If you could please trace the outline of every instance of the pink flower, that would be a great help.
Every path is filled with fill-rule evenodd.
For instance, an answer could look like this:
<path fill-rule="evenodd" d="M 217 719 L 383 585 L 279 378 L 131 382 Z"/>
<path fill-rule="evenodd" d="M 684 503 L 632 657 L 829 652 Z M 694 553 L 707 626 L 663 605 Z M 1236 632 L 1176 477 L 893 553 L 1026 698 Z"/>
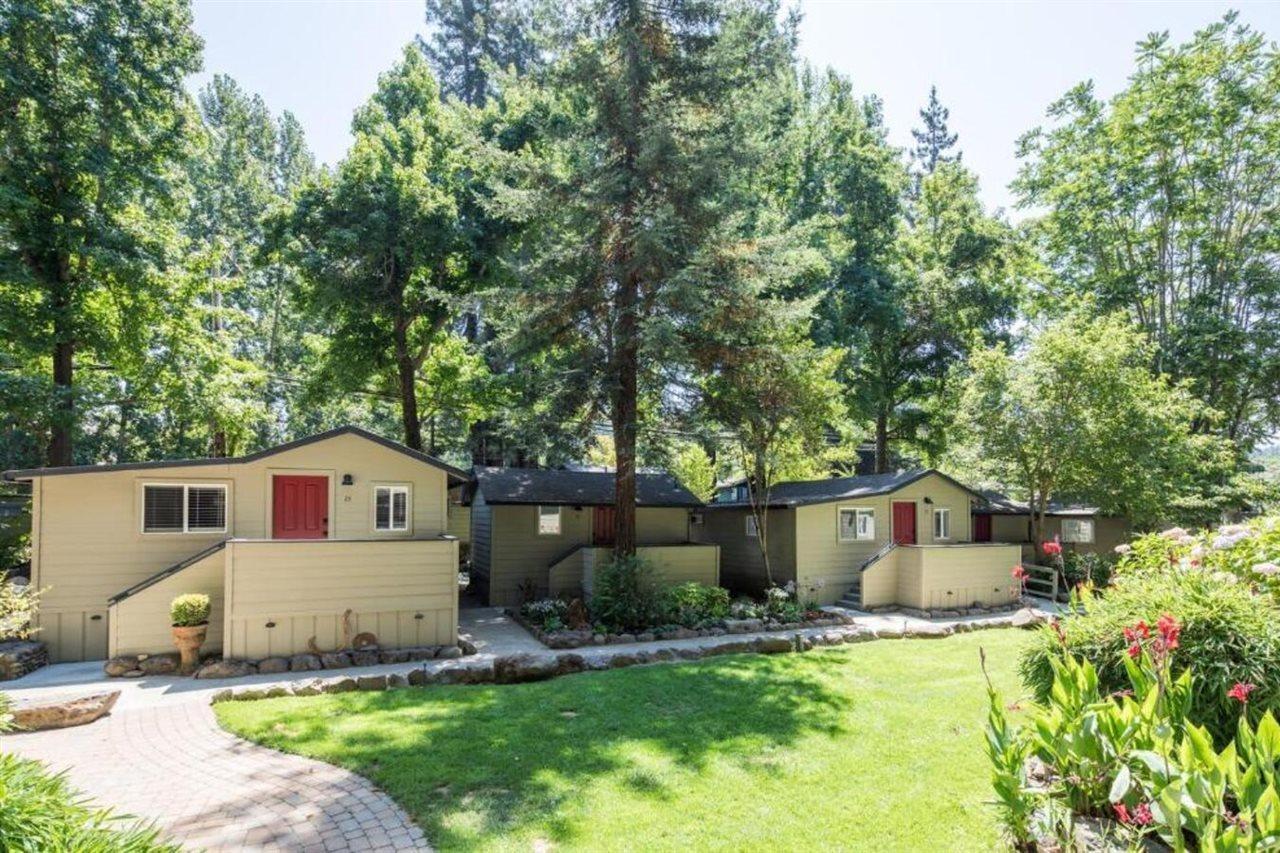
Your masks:
<path fill-rule="evenodd" d="M 1238 701 L 1242 704 L 1247 704 L 1251 693 L 1257 688 L 1255 684 L 1244 682 L 1238 682 L 1227 692 L 1227 696 Z"/>
<path fill-rule="evenodd" d="M 1154 820 L 1150 807 L 1148 803 L 1143 802 L 1138 804 L 1135 808 L 1133 816 L 1133 824 L 1140 826 L 1146 826 L 1152 824 Z"/>
<path fill-rule="evenodd" d="M 1130 824 L 1132 819 L 1127 808 L 1123 803 L 1117 803 L 1113 806 L 1117 819 L 1123 824 Z"/>
<path fill-rule="evenodd" d="M 1181 627 L 1173 616 L 1166 613 L 1157 620 L 1157 630 L 1159 631 L 1162 648 L 1166 651 L 1171 651 L 1178 647 Z"/>
<path fill-rule="evenodd" d="M 1127 653 L 1131 659 L 1138 660 L 1142 654 L 1142 649 L 1141 644 L 1137 642 L 1133 642 L 1127 649 Z"/>
<path fill-rule="evenodd" d="M 1016 580 L 1021 581 L 1026 581 L 1024 580 L 1030 576 L 1028 574 L 1021 564 L 1014 566 L 1011 572 L 1011 577 Z"/>
<path fill-rule="evenodd" d="M 1051 556 L 1056 556 L 1061 554 L 1063 550 L 1058 538 L 1055 536 L 1054 540 L 1050 542 L 1046 542 L 1042 543 L 1042 548 L 1045 554 Z"/>

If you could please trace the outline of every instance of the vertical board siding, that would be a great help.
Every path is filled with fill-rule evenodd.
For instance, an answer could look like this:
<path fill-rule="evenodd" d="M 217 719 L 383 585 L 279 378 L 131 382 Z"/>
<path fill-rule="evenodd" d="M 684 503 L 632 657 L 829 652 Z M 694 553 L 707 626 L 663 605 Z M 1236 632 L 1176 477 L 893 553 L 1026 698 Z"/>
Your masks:
<path fill-rule="evenodd" d="M 226 656 L 249 659 L 303 652 L 312 636 L 321 649 L 336 649 L 342 640 L 342 613 L 353 610 L 352 633 L 373 632 L 383 648 L 456 643 L 457 637 L 457 542 L 452 540 L 395 540 L 382 542 L 230 542 L 227 547 L 226 576 Z"/>
<path fill-rule="evenodd" d="M 216 652 L 223 648 L 225 549 L 213 553 L 110 607 L 110 638 L 108 656 L 135 654 L 154 654 L 174 650 L 169 612 L 170 604 L 176 596 L 188 593 L 204 593 L 210 597 L 211 611 L 203 652 Z"/>

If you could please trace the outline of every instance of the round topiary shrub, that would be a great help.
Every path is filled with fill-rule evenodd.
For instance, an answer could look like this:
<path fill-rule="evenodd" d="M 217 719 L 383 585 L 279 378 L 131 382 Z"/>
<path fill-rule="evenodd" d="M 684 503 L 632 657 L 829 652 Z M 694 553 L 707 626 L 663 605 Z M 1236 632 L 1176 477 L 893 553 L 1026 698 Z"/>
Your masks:
<path fill-rule="evenodd" d="M 210 597 L 206 594 L 192 593 L 180 595 L 171 601 L 171 624 L 175 627 L 192 627 L 204 624 L 208 622 L 211 610 Z"/>
<path fill-rule="evenodd" d="M 1208 572 L 1171 566 L 1165 570 L 1119 575 L 1105 594 L 1086 593 L 1081 597 L 1085 610 L 1041 631 L 1019 665 L 1024 684 L 1041 701 L 1046 699 L 1053 680 L 1050 658 L 1064 649 L 1093 663 L 1103 687 L 1114 692 L 1130 686 L 1123 662 L 1128 645 L 1123 630 L 1142 621 L 1153 627 L 1162 614 L 1172 614 L 1182 626 L 1182 634 L 1172 656 L 1172 671 L 1176 675 L 1193 666 L 1196 680 L 1191 718 L 1210 729 L 1220 746 L 1230 741 L 1235 734 L 1240 705 L 1227 694 L 1238 681 L 1257 685 L 1249 704 L 1252 717 L 1268 709 L 1280 714 L 1280 610 L 1272 597 L 1226 572 Z"/>

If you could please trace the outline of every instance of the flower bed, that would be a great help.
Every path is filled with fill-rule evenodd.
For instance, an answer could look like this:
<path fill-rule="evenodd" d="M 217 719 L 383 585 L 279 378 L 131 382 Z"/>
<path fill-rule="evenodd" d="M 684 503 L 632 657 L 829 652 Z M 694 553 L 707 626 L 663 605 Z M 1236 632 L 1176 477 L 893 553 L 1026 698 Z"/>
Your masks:
<path fill-rule="evenodd" d="M 985 606 L 976 606 L 964 608 L 939 608 L 919 609 L 892 604 L 865 608 L 865 612 L 874 613 L 896 613 L 906 616 L 931 619 L 951 619 L 969 616 L 998 615 L 1008 613 L 1028 607 L 1028 603 L 1023 601 L 1015 601 L 1005 605 Z"/>

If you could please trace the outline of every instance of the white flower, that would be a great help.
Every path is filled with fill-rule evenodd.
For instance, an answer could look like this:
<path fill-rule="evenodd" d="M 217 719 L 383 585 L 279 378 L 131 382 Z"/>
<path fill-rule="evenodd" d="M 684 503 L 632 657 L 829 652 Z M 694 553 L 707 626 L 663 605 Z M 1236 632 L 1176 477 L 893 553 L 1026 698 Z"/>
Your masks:
<path fill-rule="evenodd" d="M 1132 548 L 1131 544 L 1122 544 L 1115 546 L 1114 551 L 1115 553 L 1123 555 L 1131 552 Z"/>
<path fill-rule="evenodd" d="M 1212 543 L 1212 547 L 1216 550 L 1226 550 L 1230 549 L 1251 535 L 1248 531 L 1240 531 L 1232 533 L 1222 534 L 1215 537 Z"/>
<path fill-rule="evenodd" d="M 1188 534 L 1184 528 L 1178 527 L 1174 527 L 1161 532 L 1160 536 L 1167 539 L 1177 540 Z"/>
<path fill-rule="evenodd" d="M 1197 539 L 1195 536 L 1189 535 L 1185 535 L 1178 538 L 1177 543 L 1181 545 L 1192 545 L 1196 543 Z"/>
<path fill-rule="evenodd" d="M 1235 583 L 1237 579 L 1235 575 L 1229 572 L 1223 571 L 1218 571 L 1211 574 L 1212 579 L 1224 583 Z"/>
<path fill-rule="evenodd" d="M 1280 573 L 1280 566 L 1272 562 L 1262 562 L 1252 566 L 1252 571 L 1257 574 L 1270 577 Z"/>
<path fill-rule="evenodd" d="M 1203 544 L 1197 544 L 1192 549 L 1189 554 L 1190 557 L 1195 560 L 1199 560 L 1203 558 L 1206 552 Z"/>

